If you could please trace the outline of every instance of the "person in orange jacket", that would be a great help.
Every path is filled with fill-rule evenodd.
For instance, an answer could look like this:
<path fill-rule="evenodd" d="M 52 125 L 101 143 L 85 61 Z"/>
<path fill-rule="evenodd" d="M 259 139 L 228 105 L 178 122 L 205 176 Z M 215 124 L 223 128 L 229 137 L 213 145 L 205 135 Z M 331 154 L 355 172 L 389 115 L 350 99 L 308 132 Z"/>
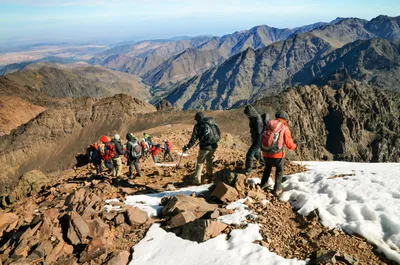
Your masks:
<path fill-rule="evenodd" d="M 297 146 L 292 139 L 291 132 L 288 126 L 289 116 L 285 111 L 278 111 L 275 115 L 276 119 L 269 122 L 266 127 L 266 130 L 263 136 L 262 143 L 261 143 L 265 164 L 265 168 L 262 179 L 261 183 L 261 187 L 265 189 L 269 179 L 271 173 L 272 167 L 276 167 L 276 178 L 274 188 L 274 192 L 278 197 L 282 192 L 281 184 L 282 182 L 282 176 L 284 165 L 285 156 L 284 145 L 290 150 L 295 150 Z M 274 134 L 278 134 L 279 132 L 279 137 L 274 140 L 273 139 Z"/>

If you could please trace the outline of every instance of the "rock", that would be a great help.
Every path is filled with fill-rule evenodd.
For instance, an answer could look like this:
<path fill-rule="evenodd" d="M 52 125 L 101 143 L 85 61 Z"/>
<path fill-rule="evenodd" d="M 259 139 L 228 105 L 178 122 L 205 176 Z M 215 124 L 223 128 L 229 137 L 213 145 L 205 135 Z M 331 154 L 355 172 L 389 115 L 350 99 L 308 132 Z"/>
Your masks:
<path fill-rule="evenodd" d="M 236 177 L 235 181 L 235 185 L 234 185 L 237 191 L 242 194 L 245 192 L 246 188 L 246 179 L 247 179 L 246 175 L 242 174 L 237 174 Z"/>
<path fill-rule="evenodd" d="M 67 235 L 68 238 L 73 245 L 77 245 L 81 243 L 83 239 L 85 239 L 89 234 L 89 227 L 82 217 L 77 213 L 78 212 L 73 211 L 70 216 L 70 221 L 68 230 Z"/>
<path fill-rule="evenodd" d="M 21 177 L 13 191 L 9 196 L 8 194 L 8 199 L 9 203 L 13 203 L 17 200 L 24 197 L 38 193 L 41 189 L 42 187 L 47 185 L 50 183 L 50 179 L 44 174 L 41 171 L 37 170 L 33 170 L 26 173 Z"/>
<path fill-rule="evenodd" d="M 57 261 L 59 257 L 61 257 L 64 253 L 64 251 L 63 251 L 66 244 L 64 241 L 60 241 L 52 250 L 50 254 L 46 256 L 46 263 L 48 264 L 52 264 Z"/>
<path fill-rule="evenodd" d="M 171 218 L 168 223 L 169 228 L 174 228 L 179 227 L 197 219 L 197 215 L 195 213 L 191 212 L 181 212 Z"/>
<path fill-rule="evenodd" d="M 210 220 L 200 219 L 198 219 L 185 225 L 183 228 L 181 238 L 185 239 L 198 242 L 198 243 L 203 242 L 211 238 L 213 238 L 219 235 L 227 226 L 227 225 L 222 223 Z"/>
<path fill-rule="evenodd" d="M 124 223 L 125 222 L 125 218 L 123 214 L 119 214 L 115 217 L 115 221 L 116 225 L 119 225 Z"/>
<path fill-rule="evenodd" d="M 160 111 L 174 110 L 174 108 L 172 104 L 167 100 L 165 98 L 161 100 L 157 105 L 157 110 Z"/>
<path fill-rule="evenodd" d="M 86 192 L 84 188 L 80 188 L 73 193 L 69 195 L 65 201 L 65 206 L 70 206 L 78 204 L 79 202 L 83 202 L 86 198 Z"/>
<path fill-rule="evenodd" d="M 129 209 L 128 207 L 127 214 L 128 221 L 132 226 L 140 225 L 146 222 L 148 218 L 148 216 L 147 212 L 143 211 L 140 209 L 136 207 L 130 207 Z"/>
<path fill-rule="evenodd" d="M 62 194 L 68 194 L 74 192 L 74 191 L 78 186 L 78 184 L 76 183 L 64 183 L 60 185 L 57 188 L 58 192 Z"/>
<path fill-rule="evenodd" d="M 5 231 L 9 228 L 9 226 L 18 221 L 18 217 L 16 214 L 12 213 L 1 213 L 0 216 L 0 239 Z"/>
<path fill-rule="evenodd" d="M 266 195 L 265 193 L 251 190 L 249 192 L 248 190 L 247 196 L 258 201 L 266 200 Z"/>
<path fill-rule="evenodd" d="M 51 241 L 46 240 L 46 241 L 41 242 L 35 249 L 28 257 L 28 260 L 31 261 L 31 262 L 47 256 L 50 255 L 53 249 L 53 245 L 52 245 Z"/>
<path fill-rule="evenodd" d="M 197 218 L 201 218 L 205 213 L 214 211 L 218 206 L 215 204 L 210 204 L 206 202 L 204 198 L 195 197 L 179 194 L 170 199 L 166 206 L 162 209 L 162 213 L 164 217 L 170 217 L 182 212 L 191 212 L 195 214 Z"/>
<path fill-rule="evenodd" d="M 235 201 L 238 199 L 239 195 L 235 188 L 232 187 L 222 182 L 221 182 L 217 184 L 214 190 L 211 195 L 217 198 L 226 203 Z"/>
<path fill-rule="evenodd" d="M 336 253 L 336 251 L 328 250 L 318 250 L 318 251 L 314 253 L 315 257 L 315 262 L 316 264 L 323 263 L 330 263 L 335 264 L 336 262 L 336 257 L 335 259 Z"/>
<path fill-rule="evenodd" d="M 345 264 L 353 265 L 357 265 L 359 263 L 357 259 L 357 258 L 354 257 L 346 253 L 342 256 L 337 257 L 337 260 L 340 261 L 347 263 Z"/>
<path fill-rule="evenodd" d="M 174 185 L 173 184 L 169 184 L 166 186 L 166 190 L 169 191 L 175 191 L 176 189 Z"/>
<path fill-rule="evenodd" d="M 213 182 L 217 185 L 217 184 L 222 182 L 227 184 L 229 185 L 233 185 L 234 183 L 235 178 L 235 174 L 230 172 L 232 171 L 228 168 L 225 168 L 219 171 L 214 174 L 214 178 Z"/>
<path fill-rule="evenodd" d="M 102 214 L 102 218 L 105 220 L 111 221 L 112 220 L 117 216 L 117 212 L 113 211 L 112 212 L 104 211 Z"/>
<path fill-rule="evenodd" d="M 105 261 L 104 265 L 124 265 L 128 264 L 130 255 L 131 254 L 127 251 L 118 251 L 120 252 L 115 252 L 110 255 L 110 259 L 106 262 Z"/>
<path fill-rule="evenodd" d="M 108 237 L 108 234 L 109 226 L 103 222 L 100 218 L 97 218 L 93 220 L 88 222 L 89 232 L 89 237 L 93 238 L 100 237 Z"/>
<path fill-rule="evenodd" d="M 225 215 L 234 213 L 234 210 L 230 209 L 222 208 L 218 208 L 218 210 L 220 214 L 221 215 Z"/>
<path fill-rule="evenodd" d="M 91 241 L 86 248 L 81 257 L 79 260 L 82 263 L 92 260 L 106 253 L 107 249 L 107 242 L 105 238 L 96 238 L 91 240 Z"/>
<path fill-rule="evenodd" d="M 220 215 L 220 211 L 217 209 L 214 210 L 214 211 L 210 216 L 211 219 L 215 219 L 219 217 Z"/>

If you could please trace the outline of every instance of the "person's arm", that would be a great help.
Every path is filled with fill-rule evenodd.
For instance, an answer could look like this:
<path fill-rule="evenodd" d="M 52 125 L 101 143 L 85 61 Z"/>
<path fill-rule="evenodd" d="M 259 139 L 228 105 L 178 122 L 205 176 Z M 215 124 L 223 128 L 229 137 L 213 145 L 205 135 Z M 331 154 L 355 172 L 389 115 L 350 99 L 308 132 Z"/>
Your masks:
<path fill-rule="evenodd" d="M 289 150 L 295 150 L 297 146 L 294 142 L 292 138 L 290 129 L 287 127 L 284 134 L 284 138 L 285 144 Z"/>
<path fill-rule="evenodd" d="M 115 144 L 117 152 L 119 155 L 123 155 L 124 154 L 124 150 L 123 152 L 121 144 L 122 143 L 118 142 Z"/>
<path fill-rule="evenodd" d="M 200 127 L 196 124 L 193 129 L 192 135 L 190 140 L 188 144 L 185 146 L 189 149 L 194 146 L 196 142 L 198 139 L 198 127 Z"/>

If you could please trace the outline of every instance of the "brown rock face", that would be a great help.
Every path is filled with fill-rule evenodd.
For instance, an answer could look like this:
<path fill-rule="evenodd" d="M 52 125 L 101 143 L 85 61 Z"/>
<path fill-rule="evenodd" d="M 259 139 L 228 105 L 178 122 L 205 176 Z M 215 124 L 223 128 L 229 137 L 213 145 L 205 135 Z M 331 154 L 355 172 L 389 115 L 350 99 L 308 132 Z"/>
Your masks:
<path fill-rule="evenodd" d="M 73 211 L 70 216 L 70 224 L 67 235 L 72 244 L 75 245 L 80 244 L 84 238 L 85 239 L 88 236 L 90 232 L 88 224 L 85 221 L 77 212 Z"/>
<path fill-rule="evenodd" d="M 163 99 L 158 103 L 157 108 L 158 111 L 173 110 L 174 108 L 172 104 L 168 101 L 165 99 Z"/>
<path fill-rule="evenodd" d="M 217 184 L 212 194 L 212 196 L 214 196 L 224 202 L 227 203 L 235 201 L 239 196 L 239 195 L 236 189 L 222 182 L 221 182 Z"/>
<path fill-rule="evenodd" d="M 127 210 L 127 216 L 128 220 L 131 225 L 135 226 L 143 224 L 147 221 L 148 217 L 148 214 L 140 209 L 136 207 L 132 207 Z"/>
<path fill-rule="evenodd" d="M 185 212 L 189 212 L 194 214 L 197 218 L 201 218 L 205 213 L 214 211 L 219 205 L 214 204 L 210 204 L 205 201 L 204 198 L 199 198 L 180 194 L 170 199 L 162 211 L 163 216 L 166 217 L 174 216 L 180 213 Z"/>
<path fill-rule="evenodd" d="M 227 225 L 222 223 L 210 220 L 200 219 L 199 219 L 184 225 L 181 237 L 185 239 L 198 242 L 198 243 L 203 242 L 211 238 L 213 238 L 219 235 L 227 226 Z"/>
<path fill-rule="evenodd" d="M 9 226 L 13 223 L 18 221 L 18 216 L 13 213 L 3 213 L 1 214 L 0 215 L 0 237 L 2 236 L 4 231 L 6 231 Z"/>
<path fill-rule="evenodd" d="M 112 254 L 110 259 L 104 264 L 106 265 L 124 265 L 128 264 L 129 260 L 130 253 L 127 251 L 119 251 L 121 252 L 116 252 Z"/>

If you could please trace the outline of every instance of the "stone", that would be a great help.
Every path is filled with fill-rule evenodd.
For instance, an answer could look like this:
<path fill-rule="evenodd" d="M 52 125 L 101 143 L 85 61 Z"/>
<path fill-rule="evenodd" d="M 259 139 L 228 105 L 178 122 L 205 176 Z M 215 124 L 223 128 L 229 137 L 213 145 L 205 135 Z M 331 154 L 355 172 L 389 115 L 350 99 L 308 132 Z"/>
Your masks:
<path fill-rule="evenodd" d="M 38 193 L 41 189 L 42 187 L 47 185 L 50 183 L 50 179 L 44 174 L 41 171 L 37 170 L 33 170 L 24 174 L 19 180 L 16 186 L 13 191 L 8 197 L 8 202 L 12 203 L 21 198 Z"/>
<path fill-rule="evenodd" d="M 198 219 L 185 225 L 183 228 L 181 237 L 188 240 L 195 241 L 199 243 L 203 242 L 211 238 L 213 238 L 219 235 L 227 226 L 227 225 L 222 223 L 211 220 L 202 219 Z"/>
<path fill-rule="evenodd" d="M 104 211 L 102 214 L 102 218 L 105 220 L 111 221 L 112 220 L 117 216 L 117 212 L 113 211 L 112 212 Z"/>
<path fill-rule="evenodd" d="M 51 241 L 45 240 L 46 241 L 42 241 L 28 257 L 28 260 L 31 261 L 31 262 L 45 257 L 51 253 L 53 249 L 53 245 L 52 245 Z"/>
<path fill-rule="evenodd" d="M 108 265 L 127 265 L 129 261 L 130 253 L 127 251 L 119 251 L 111 254 L 109 259 L 103 264 Z"/>
<path fill-rule="evenodd" d="M 57 188 L 58 192 L 62 194 L 68 194 L 74 192 L 78 186 L 78 184 L 76 183 L 64 183 L 60 185 Z"/>
<path fill-rule="evenodd" d="M 206 202 L 204 198 L 195 197 L 179 194 L 170 199 L 163 209 L 162 208 L 162 213 L 164 217 L 170 217 L 182 212 L 191 212 L 195 214 L 197 218 L 201 218 L 205 213 L 214 211 L 219 205 L 214 204 L 210 204 Z"/>
<path fill-rule="evenodd" d="M 127 211 L 127 217 L 129 224 L 133 225 L 134 226 L 143 224 L 147 221 L 148 217 L 148 216 L 147 212 L 143 211 L 140 209 L 136 207 L 129 207 Z"/>
<path fill-rule="evenodd" d="M 87 223 L 85 221 L 77 212 L 73 211 L 70 216 L 70 221 L 68 230 L 67 235 L 68 238 L 73 245 L 77 245 L 81 243 L 83 239 L 85 239 L 89 234 L 89 227 Z"/>
<path fill-rule="evenodd" d="M 235 187 L 238 192 L 242 194 L 245 192 L 246 188 L 246 182 L 247 178 L 246 175 L 242 174 L 237 174 L 236 176 L 235 183 Z"/>
<path fill-rule="evenodd" d="M 353 257 L 353 256 L 346 253 L 341 256 L 337 257 L 337 260 L 340 261 L 345 262 L 347 264 L 351 265 L 355 265 L 359 264 L 359 260 L 358 262 L 357 258 Z"/>
<path fill-rule="evenodd" d="M 235 188 L 226 184 L 222 182 L 221 182 L 217 184 L 214 190 L 211 195 L 219 199 L 223 202 L 227 203 L 235 201 L 238 199 L 239 195 Z"/>
<path fill-rule="evenodd" d="M 9 226 L 13 224 L 13 223 L 18 221 L 18 217 L 16 214 L 12 213 L 4 213 L 0 214 L 0 239 L 5 231 L 7 230 Z"/>
<path fill-rule="evenodd" d="M 46 260 L 45 258 L 47 264 L 52 264 L 56 262 L 64 253 L 63 252 L 64 246 L 67 244 L 63 241 L 60 241 L 52 250 L 50 254 L 48 256 L 47 254 Z"/>
<path fill-rule="evenodd" d="M 87 223 L 89 228 L 89 237 L 93 238 L 100 237 L 108 237 L 109 226 L 103 222 L 100 218 L 97 218 Z"/>
<path fill-rule="evenodd" d="M 92 239 L 86 248 L 81 257 L 79 261 L 82 263 L 92 260 L 106 253 L 107 249 L 107 242 L 105 238 L 103 238 L 99 237 L 99 238 Z"/>
<path fill-rule="evenodd" d="M 175 191 L 176 189 L 174 185 L 172 184 L 168 184 L 166 187 L 166 191 Z"/>
<path fill-rule="evenodd" d="M 191 212 L 181 212 L 171 218 L 168 223 L 169 224 L 168 227 L 170 228 L 174 228 L 179 227 L 197 219 L 197 217 L 195 213 Z"/>
<path fill-rule="evenodd" d="M 214 211 L 210 216 L 211 219 L 215 219 L 219 217 L 220 215 L 220 211 L 217 209 L 214 210 Z"/>
<path fill-rule="evenodd" d="M 335 264 L 336 262 L 336 251 L 328 250 L 318 250 L 315 254 L 315 262 L 316 264 L 323 263 L 330 263 Z"/>
<path fill-rule="evenodd" d="M 261 192 L 250 190 L 249 192 L 248 190 L 247 196 L 258 201 L 266 200 L 266 194 Z"/>
<path fill-rule="evenodd" d="M 119 214 L 115 217 L 115 221 L 116 225 L 120 225 L 124 223 L 125 222 L 125 218 L 123 214 Z"/>

